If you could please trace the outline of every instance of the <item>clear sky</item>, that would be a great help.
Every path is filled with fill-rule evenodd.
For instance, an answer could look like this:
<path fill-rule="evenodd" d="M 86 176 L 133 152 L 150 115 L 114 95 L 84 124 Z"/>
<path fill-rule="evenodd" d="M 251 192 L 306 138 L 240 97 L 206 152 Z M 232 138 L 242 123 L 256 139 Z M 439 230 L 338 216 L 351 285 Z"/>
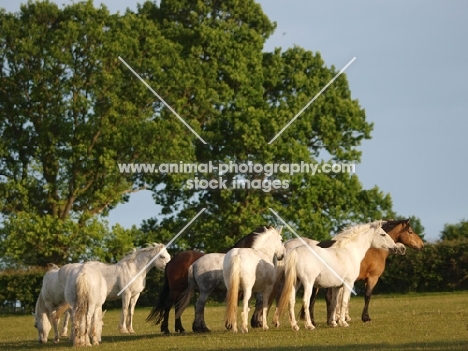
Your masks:
<path fill-rule="evenodd" d="M 320 52 L 326 64 L 340 69 L 355 56 L 355 61 L 346 71 L 352 94 L 366 111 L 368 120 L 375 124 L 371 140 L 364 141 L 361 147 L 363 154 L 361 163 L 355 169 L 365 189 L 376 185 L 383 191 L 392 195 L 394 211 L 403 216 L 415 215 L 420 218 L 425 229 L 426 240 L 437 240 L 445 223 L 457 223 L 463 218 L 468 219 L 468 98 L 468 20 L 468 1 L 460 0 L 439 1 L 427 0 L 388 0 L 382 1 L 368 0 L 350 1 L 261 0 L 261 4 L 265 13 L 278 24 L 276 32 L 266 43 L 265 50 L 270 51 L 279 46 L 284 49 L 297 45 L 309 50 Z M 111 224 L 119 223 L 126 227 L 140 224 L 142 220 L 155 216 L 158 212 L 149 192 L 142 192 L 132 195 L 130 203 L 117 206 L 108 219 Z M 137 1 L 127 0 L 101 1 L 112 11 L 123 11 L 128 7 L 135 9 Z M 0 6 L 10 11 L 18 11 L 20 1 L 0 0 Z M 59 4 L 68 2 L 60 0 Z"/>

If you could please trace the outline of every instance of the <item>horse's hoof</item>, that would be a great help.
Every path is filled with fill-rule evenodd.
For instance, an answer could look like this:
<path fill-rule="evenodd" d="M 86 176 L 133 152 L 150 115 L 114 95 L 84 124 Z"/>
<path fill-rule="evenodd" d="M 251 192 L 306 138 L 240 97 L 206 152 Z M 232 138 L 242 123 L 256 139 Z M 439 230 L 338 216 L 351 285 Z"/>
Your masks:
<path fill-rule="evenodd" d="M 341 321 L 340 319 L 339 324 L 341 327 L 347 327 L 350 325 L 345 321 Z"/>
<path fill-rule="evenodd" d="M 309 330 L 314 330 L 315 328 L 316 327 L 312 324 L 308 325 L 306 325 L 305 328 Z"/>
<path fill-rule="evenodd" d="M 328 325 L 331 327 L 336 327 L 339 325 L 335 322 L 337 321 L 333 321 Z"/>
<path fill-rule="evenodd" d="M 364 316 L 363 314 L 362 319 L 362 321 L 365 322 L 370 322 L 371 320 L 371 319 L 368 315 Z"/>
<path fill-rule="evenodd" d="M 351 317 L 348 316 L 344 319 L 348 322 L 352 321 L 351 320 Z"/>
<path fill-rule="evenodd" d="M 119 332 L 122 334 L 129 334 L 129 331 L 126 329 L 122 329 L 124 328 L 120 329 L 119 328 Z"/>
<path fill-rule="evenodd" d="M 269 330 L 269 328 L 266 324 L 264 327 L 263 325 L 263 330 Z"/>
<path fill-rule="evenodd" d="M 292 326 L 293 331 L 297 331 L 301 328 L 297 325 L 293 325 L 295 326 Z"/>

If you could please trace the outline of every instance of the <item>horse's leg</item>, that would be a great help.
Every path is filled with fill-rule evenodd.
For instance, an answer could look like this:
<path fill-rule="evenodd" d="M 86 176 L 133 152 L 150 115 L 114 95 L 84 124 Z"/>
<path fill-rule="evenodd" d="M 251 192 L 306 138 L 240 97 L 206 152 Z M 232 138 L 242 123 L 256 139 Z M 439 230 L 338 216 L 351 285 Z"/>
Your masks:
<path fill-rule="evenodd" d="M 277 306 L 282 293 L 284 285 L 284 274 L 278 277 L 276 282 L 275 283 L 274 293 L 274 297 L 276 300 L 276 304 Z M 276 327 L 279 327 L 280 325 L 278 312 L 278 308 L 275 308 L 275 310 L 272 324 Z M 273 300 L 273 294 L 269 296 L 271 301 L 270 305 L 271 307 Z"/>
<path fill-rule="evenodd" d="M 163 319 L 161 323 L 161 332 L 162 332 L 167 335 L 170 334 L 168 327 L 169 321 L 169 316 L 172 305 L 172 303 L 170 306 L 166 305 L 164 311 Z"/>
<path fill-rule="evenodd" d="M 129 305 L 129 310 L 127 318 L 127 326 L 128 332 L 132 334 L 134 333 L 133 324 L 133 319 L 135 307 L 139 297 L 140 293 L 136 293 L 135 295 L 131 297 Z"/>
<path fill-rule="evenodd" d="M 127 319 L 128 313 L 131 297 L 129 292 L 128 291 L 124 291 L 122 295 L 122 308 L 121 317 L 119 325 L 119 332 L 123 334 L 128 334 L 129 332 L 126 325 L 127 325 Z"/>
<path fill-rule="evenodd" d="M 252 293 L 252 286 L 248 286 L 250 287 L 243 287 L 244 296 L 243 299 L 243 309 L 241 313 L 242 323 L 241 330 L 244 334 L 248 332 L 248 321 L 249 305 L 249 301 L 251 297 Z"/>
<path fill-rule="evenodd" d="M 66 310 L 64 314 L 62 327 L 61 331 L 60 336 L 65 337 L 68 335 L 68 325 L 70 317 L 70 310 Z"/>
<path fill-rule="evenodd" d="M 251 324 L 252 328 L 257 328 L 262 326 L 263 310 L 263 296 L 260 292 L 255 294 L 256 298 L 255 310 L 254 312 L 251 319 Z"/>
<path fill-rule="evenodd" d="M 269 328 L 267 324 L 267 316 L 270 305 L 270 298 L 273 294 L 272 295 L 273 286 L 267 286 L 264 291 L 262 295 L 263 300 L 262 317 L 262 324 L 263 330 L 268 330 Z"/>
<path fill-rule="evenodd" d="M 341 303 L 343 296 L 343 287 L 341 287 L 338 291 L 337 298 L 336 296 L 337 302 L 335 310 L 335 315 L 337 319 L 341 319 L 340 318 L 342 312 L 341 307 Z"/>
<path fill-rule="evenodd" d="M 336 319 L 336 315 L 335 313 L 336 309 L 338 290 L 341 288 L 337 287 L 339 288 L 331 288 L 327 289 L 327 301 L 329 301 L 329 303 L 327 303 L 327 324 L 330 326 L 335 327 L 337 326 Z"/>
<path fill-rule="evenodd" d="M 179 318 L 175 318 L 175 331 L 181 333 L 179 334 L 184 334 L 185 332 L 185 330 L 182 325 L 181 318 L 182 317 L 177 317 Z M 176 302 L 180 294 L 177 292 L 178 293 L 174 295 L 174 300 L 172 301 Z M 176 303 L 175 306 L 175 315 L 177 315 L 179 310 L 179 308 Z"/>
<path fill-rule="evenodd" d="M 192 325 L 192 330 L 196 333 L 209 333 L 210 331 L 205 323 L 205 309 L 206 301 L 212 292 L 213 292 L 214 288 L 209 290 L 201 291 L 195 304 L 195 318 Z"/>
<path fill-rule="evenodd" d="M 306 282 L 303 284 L 304 288 L 303 303 L 303 307 L 305 315 L 305 328 L 310 330 L 314 330 L 315 328 L 311 320 L 309 306 L 312 293 L 313 289 L 313 284 L 310 284 L 310 282 Z"/>
<path fill-rule="evenodd" d="M 309 308 L 309 312 L 311 319 L 311 320 L 312 323 L 315 327 L 316 325 L 314 318 L 314 308 L 316 300 L 317 295 L 319 291 L 319 288 L 314 288 L 312 291 Z M 300 312 L 300 318 L 301 320 L 305 320 L 305 315 L 304 306 L 302 306 Z"/>
<path fill-rule="evenodd" d="M 299 285 L 291 287 L 291 293 L 289 301 L 289 317 L 291 326 L 294 331 L 300 330 L 296 320 L 294 311 L 296 299 L 296 292 Z"/>
<path fill-rule="evenodd" d="M 339 325 L 343 327 L 348 327 L 349 325 L 346 321 L 346 312 L 348 305 L 348 304 L 350 297 L 351 291 L 349 287 L 347 287 L 353 284 L 353 282 L 348 282 L 348 285 L 344 285 L 341 289 L 342 289 L 341 301 L 339 300 L 338 299 L 337 304 L 341 304 L 340 312 L 341 310 L 340 316 L 338 322 Z"/>
<path fill-rule="evenodd" d="M 366 322 L 371 321 L 368 311 L 370 301 L 373 289 L 374 289 L 379 279 L 379 277 L 370 277 L 366 279 L 365 284 L 365 303 L 364 308 L 362 312 L 362 316 L 361 318 L 363 322 Z"/>

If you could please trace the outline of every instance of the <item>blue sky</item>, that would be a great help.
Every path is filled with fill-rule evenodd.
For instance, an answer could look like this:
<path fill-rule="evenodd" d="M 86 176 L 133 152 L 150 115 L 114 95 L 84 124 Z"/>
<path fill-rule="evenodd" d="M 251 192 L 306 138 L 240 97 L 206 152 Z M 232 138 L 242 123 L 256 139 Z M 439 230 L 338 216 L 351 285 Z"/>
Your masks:
<path fill-rule="evenodd" d="M 358 58 L 346 71 L 352 94 L 366 111 L 367 119 L 375 124 L 371 140 L 364 141 L 360 149 L 363 153 L 362 162 L 356 167 L 356 171 L 365 188 L 376 186 L 392 196 L 395 211 L 402 216 L 414 215 L 420 218 L 425 229 L 425 238 L 432 241 L 437 239 L 445 223 L 455 223 L 468 216 L 468 159 L 466 155 L 468 148 L 468 48 L 466 36 L 468 32 L 468 2 L 461 0 L 439 1 L 424 0 L 344 1 L 263 0 L 259 1 L 268 17 L 277 23 L 277 31 L 266 43 L 265 50 L 270 51 L 279 46 L 284 49 L 297 45 L 312 51 L 319 51 L 326 63 L 340 69 L 354 57 Z M 113 211 L 108 219 L 111 224 L 119 223 L 126 227 L 140 224 L 142 220 L 155 216 L 158 212 L 149 192 L 133 194 L 130 203 L 120 205 Z M 124 11 L 127 6 L 135 10 L 137 1 L 102 1 L 112 11 Z M 18 11 L 20 2 L 0 0 L 0 6 L 10 11 Z"/>

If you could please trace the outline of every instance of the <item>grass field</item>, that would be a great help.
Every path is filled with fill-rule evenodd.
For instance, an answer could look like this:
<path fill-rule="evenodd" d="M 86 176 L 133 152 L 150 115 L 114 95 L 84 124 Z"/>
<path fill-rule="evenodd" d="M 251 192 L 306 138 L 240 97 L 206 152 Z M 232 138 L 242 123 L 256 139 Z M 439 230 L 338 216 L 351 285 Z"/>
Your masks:
<path fill-rule="evenodd" d="M 394 296 L 373 296 L 370 311 L 373 322 L 363 324 L 359 318 L 363 303 L 362 296 L 351 299 L 351 314 L 352 320 L 348 328 L 331 328 L 325 325 L 325 304 L 323 300 L 318 300 L 316 308 L 317 329 L 313 331 L 305 330 L 301 321 L 301 329 L 297 332 L 292 331 L 286 316 L 283 316 L 280 328 L 272 328 L 267 331 L 250 329 L 248 334 L 234 334 L 224 329 L 223 323 L 224 305 L 212 305 L 207 308 L 206 320 L 213 333 L 199 335 L 191 332 L 191 324 L 193 320 L 193 307 L 188 308 L 182 317 L 184 326 L 188 332 L 184 335 L 163 336 L 158 327 L 144 321 L 150 310 L 146 308 L 137 309 L 134 321 L 135 335 L 120 335 L 117 331 L 120 310 L 107 311 L 104 321 L 103 344 L 96 347 L 99 351 L 116 350 L 252 350 L 384 350 L 468 350 L 468 292 L 459 293 L 398 295 Z M 0 350 L 69 350 L 72 345 L 64 339 L 57 343 L 38 344 L 32 315 L 2 315 L 0 319 Z M 171 311 L 170 329 L 173 330 L 173 311 Z"/>

